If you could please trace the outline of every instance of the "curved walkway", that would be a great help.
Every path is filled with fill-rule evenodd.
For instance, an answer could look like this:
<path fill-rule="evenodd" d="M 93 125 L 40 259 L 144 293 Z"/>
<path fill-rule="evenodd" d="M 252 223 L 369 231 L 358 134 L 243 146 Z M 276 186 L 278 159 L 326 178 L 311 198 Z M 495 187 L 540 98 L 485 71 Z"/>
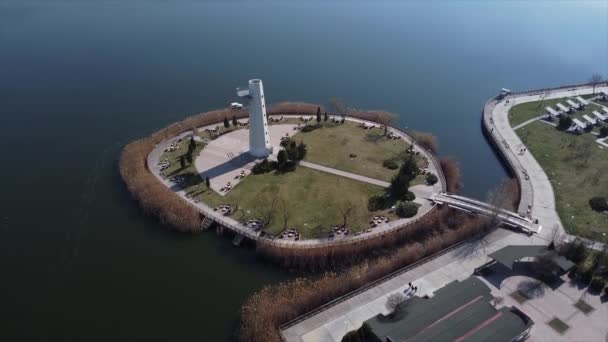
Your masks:
<path fill-rule="evenodd" d="M 592 91 L 592 86 L 587 85 L 573 87 L 552 89 L 541 91 L 524 92 L 512 94 L 500 100 L 492 99 L 485 104 L 483 115 L 483 122 L 487 132 L 507 161 L 520 184 L 521 192 L 521 198 L 518 213 L 538 220 L 542 227 L 538 233 L 541 238 L 550 241 L 557 237 L 570 237 L 565 231 L 556 209 L 554 191 L 547 175 L 531 153 L 527 152 L 520 154 L 514 152 L 525 146 L 509 123 L 508 113 L 512 107 L 521 103 L 558 98 L 588 94 Z M 608 91 L 608 86 L 597 86 L 595 92 Z M 595 248 L 601 248 L 602 244 L 595 244 L 591 241 L 587 240 Z"/>

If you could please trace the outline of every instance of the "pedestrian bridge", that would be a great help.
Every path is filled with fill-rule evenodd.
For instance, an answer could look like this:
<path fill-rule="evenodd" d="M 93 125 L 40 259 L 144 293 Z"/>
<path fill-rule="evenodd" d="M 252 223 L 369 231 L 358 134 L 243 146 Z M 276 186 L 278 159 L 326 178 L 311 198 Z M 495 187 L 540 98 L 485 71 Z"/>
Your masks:
<path fill-rule="evenodd" d="M 490 217 L 495 217 L 507 226 L 520 229 L 529 234 L 537 233 L 541 227 L 530 219 L 508 210 L 496 207 L 492 205 L 475 199 L 448 193 L 439 193 L 432 196 L 431 200 L 438 204 L 446 204 L 451 207 L 461 210 Z"/>

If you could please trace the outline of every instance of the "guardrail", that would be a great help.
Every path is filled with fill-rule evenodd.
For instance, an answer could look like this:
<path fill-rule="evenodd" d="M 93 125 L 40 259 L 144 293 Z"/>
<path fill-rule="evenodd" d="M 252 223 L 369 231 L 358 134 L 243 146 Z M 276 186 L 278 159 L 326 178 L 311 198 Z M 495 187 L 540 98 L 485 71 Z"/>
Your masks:
<path fill-rule="evenodd" d="M 503 143 L 505 140 L 498 130 L 493 130 L 493 118 L 492 114 L 495 107 L 499 101 L 497 95 L 487 101 L 482 112 L 482 119 L 486 132 L 492 140 L 494 145 L 499 151 L 511 170 L 511 172 L 517 179 L 520 189 L 520 201 L 518 211 L 521 214 L 527 214 L 528 210 L 532 206 L 534 195 L 530 180 L 526 178 L 522 170 L 525 170 L 517 157 L 509 155 L 514 151 L 507 150 Z M 529 199 L 527 202 L 524 193 L 529 193 Z M 498 136 L 500 140 L 495 137 Z"/>

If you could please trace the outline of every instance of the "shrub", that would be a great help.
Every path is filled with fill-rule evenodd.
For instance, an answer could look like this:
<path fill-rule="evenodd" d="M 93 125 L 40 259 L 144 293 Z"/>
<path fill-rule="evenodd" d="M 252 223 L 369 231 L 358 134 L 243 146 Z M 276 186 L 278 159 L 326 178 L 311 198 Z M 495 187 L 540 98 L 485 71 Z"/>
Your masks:
<path fill-rule="evenodd" d="M 571 118 L 569 116 L 565 115 L 561 115 L 559 121 L 557 128 L 561 130 L 565 130 L 572 126 L 573 122 Z"/>
<path fill-rule="evenodd" d="M 403 200 L 406 201 L 412 201 L 416 198 L 415 194 L 411 191 L 409 191 L 404 195 Z"/>
<path fill-rule="evenodd" d="M 604 126 L 600 128 L 600 132 L 599 133 L 600 137 L 607 137 L 608 135 L 608 126 Z"/>
<path fill-rule="evenodd" d="M 599 277 L 594 277 L 591 281 L 590 286 L 589 284 L 589 289 L 594 292 L 598 293 L 602 291 L 606 285 L 606 281 L 603 278 Z"/>
<path fill-rule="evenodd" d="M 429 133 L 415 132 L 414 135 L 414 139 L 415 137 L 417 143 L 435 154 L 439 153 L 438 152 L 438 144 L 437 140 L 435 136 Z"/>
<path fill-rule="evenodd" d="M 608 211 L 608 203 L 606 199 L 607 198 L 596 196 L 598 197 L 594 197 L 589 200 L 589 204 L 593 210 L 600 212 L 607 211 Z"/>
<path fill-rule="evenodd" d="M 564 255 L 568 259 L 575 263 L 579 263 L 585 259 L 587 255 L 587 251 L 586 248 L 581 241 L 577 239 L 571 242 L 563 244 L 560 249 L 560 253 Z"/>
<path fill-rule="evenodd" d="M 390 205 L 390 200 L 387 196 L 383 195 L 374 195 L 369 198 L 368 203 L 368 210 L 371 211 L 376 211 L 383 210 L 389 207 Z"/>
<path fill-rule="evenodd" d="M 607 286 L 604 290 L 604 295 L 607 296 L 608 296 L 608 288 Z"/>
<path fill-rule="evenodd" d="M 447 157 L 442 157 L 440 160 L 440 164 L 445 176 L 447 188 L 447 192 L 456 193 L 460 190 L 461 186 L 460 177 L 460 170 L 456 162 L 453 158 Z"/>
<path fill-rule="evenodd" d="M 305 132 L 303 133 L 310 132 L 316 130 L 316 129 L 321 127 L 320 125 L 316 124 L 315 125 L 309 124 L 310 125 L 305 125 L 301 130 L 301 132 Z"/>
<path fill-rule="evenodd" d="M 261 174 L 270 172 L 274 170 L 276 166 L 275 164 L 274 166 L 274 162 L 269 162 L 268 159 L 264 159 L 263 161 L 255 164 L 252 169 L 252 173 L 255 174 Z"/>
<path fill-rule="evenodd" d="M 393 159 L 388 159 L 383 162 L 383 167 L 393 170 L 395 170 L 400 167 L 397 161 Z"/>
<path fill-rule="evenodd" d="M 412 217 L 416 215 L 418 210 L 418 204 L 417 204 L 413 202 L 404 202 L 402 201 L 397 203 L 396 211 L 397 215 L 402 218 L 407 218 Z"/>
<path fill-rule="evenodd" d="M 585 285 L 590 283 L 593 277 L 593 271 L 590 269 L 583 269 L 579 268 L 578 271 L 578 276 L 582 284 L 586 284 Z"/>
<path fill-rule="evenodd" d="M 438 177 L 435 175 L 431 173 L 430 173 L 426 175 L 426 180 L 427 184 L 432 185 L 436 184 L 438 181 Z"/>

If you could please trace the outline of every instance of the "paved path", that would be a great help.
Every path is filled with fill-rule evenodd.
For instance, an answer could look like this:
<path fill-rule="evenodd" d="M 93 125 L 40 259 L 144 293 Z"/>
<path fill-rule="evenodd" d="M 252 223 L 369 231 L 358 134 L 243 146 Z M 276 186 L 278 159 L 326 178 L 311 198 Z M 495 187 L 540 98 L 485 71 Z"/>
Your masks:
<path fill-rule="evenodd" d="M 304 161 L 300 161 L 299 164 L 301 166 L 336 175 L 371 184 L 386 188 L 390 186 L 390 183 L 372 178 L 352 173 L 335 169 L 335 168 L 328 167 L 313 163 Z"/>
<path fill-rule="evenodd" d="M 528 120 L 518 125 L 513 127 L 513 130 L 516 130 L 525 126 L 531 123 L 541 119 L 544 115 L 542 115 Z"/>
<path fill-rule="evenodd" d="M 557 237 L 570 237 L 566 233 L 556 210 L 554 192 L 549 179 L 540 165 L 531 153 L 518 154 L 514 152 L 525 146 L 510 124 L 508 117 L 509 109 L 518 104 L 540 100 L 543 95 L 545 100 L 590 93 L 592 86 L 582 86 L 565 89 L 559 89 L 540 92 L 533 94 L 518 94 L 510 95 L 499 101 L 492 100 L 487 103 L 484 109 L 484 122 L 490 135 L 494 140 L 514 170 L 520 182 L 522 191 L 522 197 L 519 210 L 520 214 L 526 214 L 539 221 L 543 228 L 539 233 L 541 237 L 549 241 Z M 608 87 L 604 86 L 595 89 L 607 91 Z"/>

